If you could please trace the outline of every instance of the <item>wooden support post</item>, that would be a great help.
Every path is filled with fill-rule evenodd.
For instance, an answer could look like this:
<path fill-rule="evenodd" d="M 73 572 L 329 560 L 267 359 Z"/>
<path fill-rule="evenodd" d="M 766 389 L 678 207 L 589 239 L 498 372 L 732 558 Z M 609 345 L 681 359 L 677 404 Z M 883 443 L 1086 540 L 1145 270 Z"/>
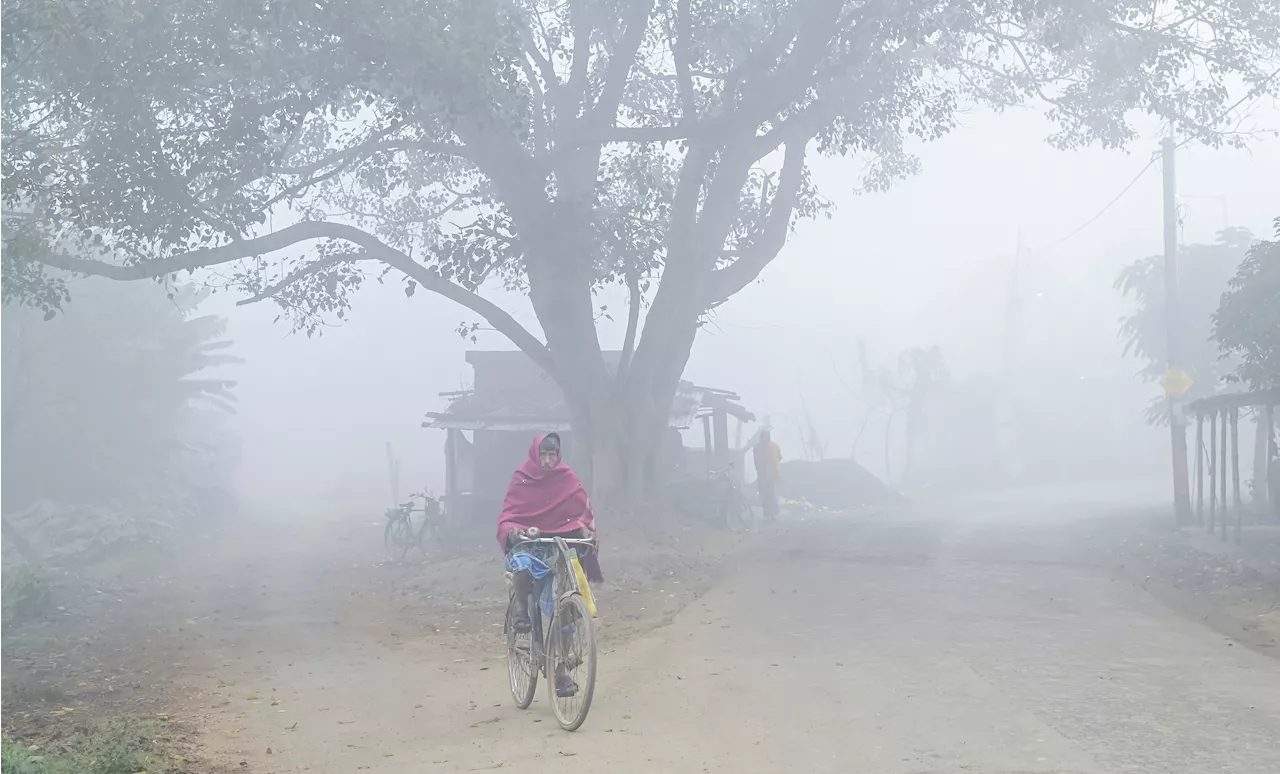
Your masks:
<path fill-rule="evenodd" d="M 1268 481 L 1268 500 L 1264 503 L 1264 507 L 1274 509 L 1274 518 L 1280 522 L 1280 508 L 1275 505 L 1280 502 L 1280 490 L 1274 487 L 1275 482 L 1272 478 L 1271 465 L 1280 465 L 1280 458 L 1273 459 L 1273 454 L 1276 450 L 1272 442 L 1275 419 L 1275 405 L 1268 403 L 1263 407 L 1265 428 L 1267 437 L 1265 456 L 1267 460 L 1266 477 Z"/>
<path fill-rule="evenodd" d="M 727 413 L 719 409 L 715 409 L 712 419 L 713 427 L 713 441 L 716 448 L 716 469 L 723 469 L 728 467 L 730 460 Z"/>
<path fill-rule="evenodd" d="M 390 441 L 386 441 L 385 448 L 389 474 L 389 481 L 391 498 L 393 507 L 400 505 L 399 494 L 399 461 L 394 456 L 392 445 Z"/>
<path fill-rule="evenodd" d="M 1218 412 L 1214 409 L 1210 415 L 1210 424 L 1209 443 L 1204 451 L 1208 472 L 1209 517 L 1207 523 L 1207 532 L 1212 533 L 1215 529 L 1218 509 L 1217 494 L 1217 479 L 1218 417 Z"/>
<path fill-rule="evenodd" d="M 458 430 L 448 429 L 446 433 L 445 456 L 445 516 L 452 518 L 456 508 L 458 494 L 457 489 L 457 470 Z"/>
<path fill-rule="evenodd" d="M 1220 453 L 1218 465 L 1219 490 L 1221 509 L 1220 532 L 1223 542 L 1227 539 L 1228 508 L 1227 503 L 1228 465 L 1229 420 L 1227 409 L 1222 409 L 1221 414 L 1221 434 Z"/>
<path fill-rule="evenodd" d="M 703 417 L 704 443 L 704 458 L 708 476 L 714 470 L 713 453 L 713 440 L 711 422 L 711 417 L 708 415 Z"/>
<path fill-rule="evenodd" d="M 1238 546 L 1241 541 L 1242 516 L 1243 506 L 1241 494 L 1239 460 L 1239 433 L 1238 429 L 1239 407 L 1231 407 L 1230 412 L 1231 434 L 1231 469 L 1233 496 L 1234 518 L 1234 541 Z"/>
<path fill-rule="evenodd" d="M 1170 372 L 1180 368 L 1182 345 L 1179 326 L 1177 236 L 1175 165 L 1174 157 L 1177 146 L 1171 134 L 1162 141 L 1164 224 L 1164 298 L 1166 334 L 1166 354 Z M 1176 520 L 1179 525 L 1190 523 L 1191 517 L 1185 419 L 1180 400 L 1169 393 L 1168 402 L 1172 452 L 1172 466 Z"/>
<path fill-rule="evenodd" d="M 1204 418 L 1202 412 L 1196 411 L 1196 424 L 1195 445 L 1194 449 L 1195 459 L 1196 519 L 1197 525 L 1203 526 L 1204 522 L 1204 467 L 1203 444 L 1203 432 Z"/>
<path fill-rule="evenodd" d="M 1261 516 L 1267 514 L 1270 508 L 1269 485 L 1270 442 L 1272 426 L 1270 405 L 1265 404 L 1254 408 L 1255 428 L 1253 470 L 1253 509 Z"/>

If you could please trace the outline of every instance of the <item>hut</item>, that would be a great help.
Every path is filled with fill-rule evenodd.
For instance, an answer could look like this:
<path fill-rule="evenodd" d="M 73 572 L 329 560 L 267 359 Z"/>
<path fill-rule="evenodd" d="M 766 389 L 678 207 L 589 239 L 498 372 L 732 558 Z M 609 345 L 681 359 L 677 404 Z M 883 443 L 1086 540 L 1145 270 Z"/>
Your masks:
<path fill-rule="evenodd" d="M 493 517 L 499 509 L 513 470 L 525 460 L 533 435 L 554 431 L 561 435 L 565 461 L 576 470 L 590 472 L 589 451 L 573 437 L 569 410 L 559 386 L 536 364 L 520 351 L 467 351 L 465 358 L 474 371 L 470 389 L 440 394 L 449 404 L 442 411 L 429 413 L 422 426 L 445 431 L 445 491 L 443 502 L 452 522 Z M 669 417 L 667 438 L 662 447 L 662 469 L 668 478 L 704 477 L 709 471 L 729 467 L 740 453 L 729 446 L 729 418 L 745 423 L 754 420 L 754 416 L 740 405 L 740 397 L 733 392 L 680 381 Z M 701 425 L 703 448 L 686 449 L 680 432 Z M 616 368 L 621 353 L 605 352 L 606 364 Z"/>

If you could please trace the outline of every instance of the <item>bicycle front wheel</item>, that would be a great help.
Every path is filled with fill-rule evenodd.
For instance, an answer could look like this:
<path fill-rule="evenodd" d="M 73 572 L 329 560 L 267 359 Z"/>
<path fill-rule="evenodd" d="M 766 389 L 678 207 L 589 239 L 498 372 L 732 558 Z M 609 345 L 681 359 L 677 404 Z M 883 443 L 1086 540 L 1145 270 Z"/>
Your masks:
<path fill-rule="evenodd" d="M 507 661 L 510 691 L 518 708 L 523 710 L 529 707 L 535 695 L 538 677 L 538 663 L 536 658 L 534 645 L 536 632 L 517 633 L 513 624 L 513 618 L 516 608 L 514 597 L 512 597 L 508 606 L 505 628 L 507 647 Z M 531 615 L 538 615 L 537 608 L 530 605 Z"/>
<path fill-rule="evenodd" d="M 593 620 L 581 595 L 574 592 L 563 597 L 556 602 L 547 652 L 547 668 L 549 699 L 557 722 L 565 731 L 574 731 L 581 727 L 589 711 L 595 688 L 597 656 Z"/>
<path fill-rule="evenodd" d="M 441 529 L 439 523 L 428 518 L 424 523 L 422 528 L 418 535 L 417 545 L 422 554 L 426 555 L 430 555 L 432 551 L 436 551 L 439 547 L 441 542 Z"/>

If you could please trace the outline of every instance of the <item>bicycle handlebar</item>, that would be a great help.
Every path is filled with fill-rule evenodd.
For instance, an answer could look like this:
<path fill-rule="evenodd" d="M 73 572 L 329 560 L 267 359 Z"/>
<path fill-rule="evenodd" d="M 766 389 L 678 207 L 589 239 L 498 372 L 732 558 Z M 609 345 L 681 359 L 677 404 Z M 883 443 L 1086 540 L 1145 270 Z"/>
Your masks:
<path fill-rule="evenodd" d="M 522 537 L 511 544 L 506 553 L 510 553 L 515 548 L 523 544 L 552 544 L 568 546 L 579 546 L 588 548 L 594 551 L 596 547 L 596 541 L 592 539 L 576 538 L 564 538 L 553 536 L 532 538 Z"/>

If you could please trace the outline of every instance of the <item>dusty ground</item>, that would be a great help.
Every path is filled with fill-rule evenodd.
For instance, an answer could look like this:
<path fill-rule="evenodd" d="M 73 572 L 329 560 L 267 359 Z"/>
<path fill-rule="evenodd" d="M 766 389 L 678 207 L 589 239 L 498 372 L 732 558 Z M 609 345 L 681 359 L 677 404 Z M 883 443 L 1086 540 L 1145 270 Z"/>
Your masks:
<path fill-rule="evenodd" d="M 144 585 L 118 588 L 94 601 L 96 628 L 83 629 L 89 607 L 20 633 L 27 648 L 5 647 L 5 687 L 47 679 L 64 693 L 56 702 L 17 708 L 18 722 L 41 723 L 67 708 L 79 713 L 121 697 L 196 729 L 208 764 L 253 772 L 388 772 L 509 770 L 812 772 L 1280 772 L 1280 660 L 1268 657 L 1275 575 L 1230 552 L 1217 556 L 1151 527 L 1144 511 L 1083 501 L 1038 507 L 1034 498 L 1003 497 L 847 514 L 809 514 L 757 536 L 724 562 L 729 548 L 695 532 L 655 550 L 623 538 L 606 543 L 605 569 L 615 582 L 599 592 L 604 644 L 595 705 L 584 729 L 570 736 L 557 730 L 541 696 L 526 713 L 514 709 L 507 693 L 498 633 L 501 581 L 493 565 L 462 558 L 403 568 L 380 563 L 379 523 L 367 518 L 238 532 L 207 536 L 179 573 L 162 573 Z M 1227 624 L 1205 619 L 1201 609 L 1218 609 Z M 55 647 L 32 655 L 39 637 Z"/>
<path fill-rule="evenodd" d="M 185 537 L 163 555 L 132 555 L 76 575 L 65 575 L 54 598 L 59 607 L 45 620 L 5 628 L 4 643 L 4 725 L 21 737 L 42 739 L 79 726 L 89 717 L 124 715 L 167 718 L 196 737 L 208 729 L 213 710 L 232 708 L 245 672 L 266 673 L 338 648 L 399 650 L 407 644 L 453 660 L 495 654 L 506 592 L 498 553 L 489 533 L 457 537 L 425 557 L 415 552 L 404 565 L 385 560 L 382 544 L 383 519 L 377 514 L 332 514 L 321 520 L 311 511 L 254 519 Z M 669 622 L 674 614 L 710 586 L 725 568 L 724 558 L 742 545 L 743 537 L 681 524 L 666 524 L 658 529 L 611 531 L 602 548 L 609 583 L 595 592 L 603 611 L 597 633 L 604 649 Z M 276 707 L 275 714 L 287 715 L 274 695 L 246 701 Z M 227 761 L 206 757 L 204 764 L 226 769 Z M 227 737 L 241 733 L 229 726 Z"/>

